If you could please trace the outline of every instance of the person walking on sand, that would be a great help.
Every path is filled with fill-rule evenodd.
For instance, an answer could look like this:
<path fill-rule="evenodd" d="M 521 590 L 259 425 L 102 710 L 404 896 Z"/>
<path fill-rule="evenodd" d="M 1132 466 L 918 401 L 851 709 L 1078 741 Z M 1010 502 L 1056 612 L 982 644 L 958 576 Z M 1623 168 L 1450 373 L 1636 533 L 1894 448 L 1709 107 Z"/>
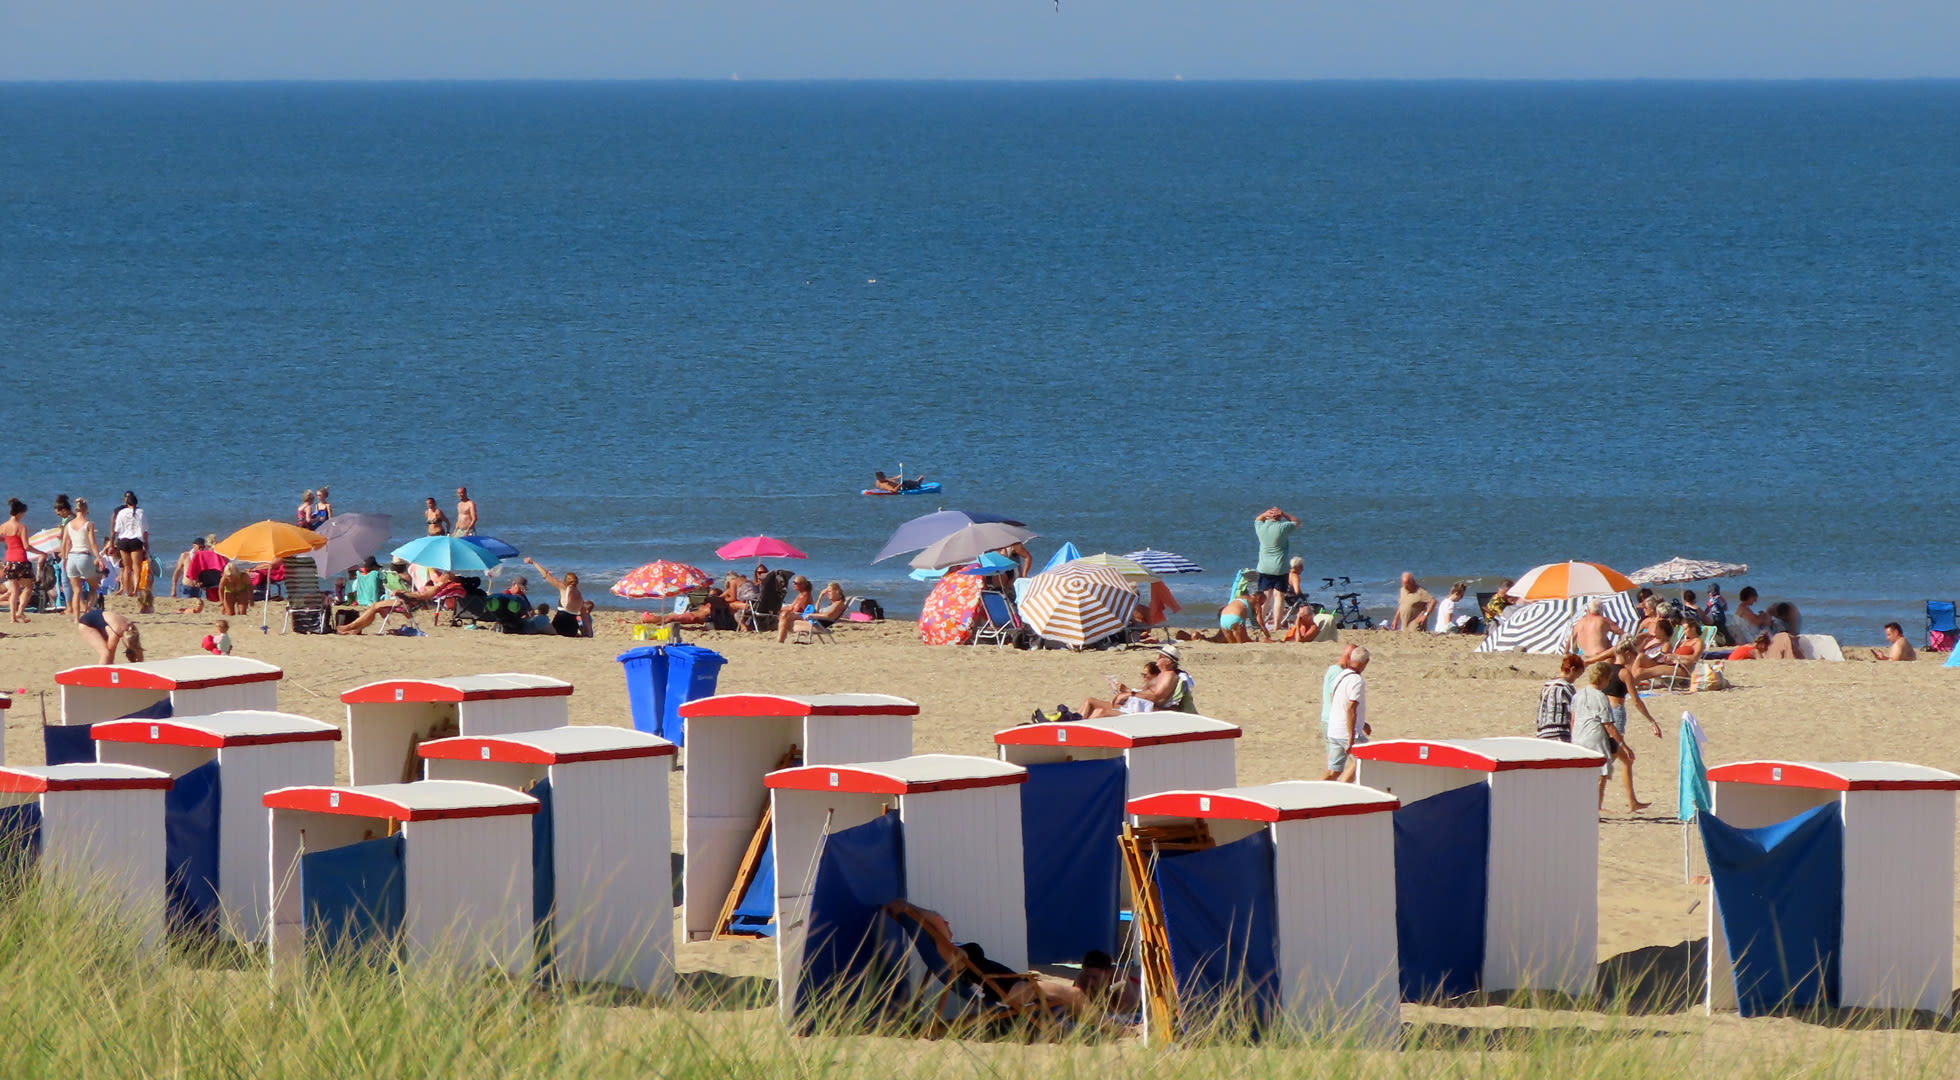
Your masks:
<path fill-rule="evenodd" d="M 1611 660 L 1606 662 L 1607 678 L 1600 686 L 1608 700 L 1611 733 L 1614 744 L 1613 756 L 1624 764 L 1623 781 L 1630 812 L 1636 813 L 1647 808 L 1651 803 L 1639 801 L 1636 796 L 1633 769 L 1636 754 L 1626 736 L 1628 703 L 1632 704 L 1648 722 L 1656 739 L 1664 738 L 1663 731 L 1628 678 L 1639 660 L 1639 649 L 1632 640 L 1624 640 L 1612 649 Z"/>
<path fill-rule="evenodd" d="M 1602 662 L 1587 667 L 1585 683 L 1574 692 L 1570 706 L 1571 744 L 1598 752 L 1605 758 L 1598 780 L 1598 809 L 1603 810 L 1604 791 L 1613 771 L 1615 756 L 1615 742 L 1611 733 L 1611 706 L 1604 687 L 1612 675 L 1612 665 Z"/>
<path fill-rule="evenodd" d="M 135 597 L 140 589 L 141 567 L 148 557 L 150 535 L 145 513 L 140 507 L 137 495 L 132 491 L 125 491 L 122 505 L 113 516 L 111 533 L 121 571 L 118 582 L 118 590 L 121 595 Z"/>
<path fill-rule="evenodd" d="M 62 528 L 59 551 L 61 568 L 69 580 L 70 599 L 69 608 L 72 617 L 78 621 L 84 610 L 92 606 L 102 578 L 102 572 L 97 553 L 100 542 L 85 499 L 78 499 L 74 502 L 72 515 Z"/>
<path fill-rule="evenodd" d="M 44 555 L 51 554 L 39 551 L 28 542 L 29 534 L 22 520 L 28 506 L 17 498 L 9 499 L 7 520 L 0 524 L 0 539 L 4 539 L 4 568 L 0 570 L 0 576 L 4 576 L 11 621 L 17 623 L 29 622 L 23 611 L 26 600 L 33 587 L 35 571 L 29 560 L 29 554 Z"/>
<path fill-rule="evenodd" d="M 425 502 L 425 509 L 424 513 L 428 536 L 438 536 L 449 535 L 451 530 L 450 522 L 447 516 L 437 505 L 436 500 L 432 497 L 426 497 Z"/>
<path fill-rule="evenodd" d="M 469 496 L 466 487 L 460 486 L 456 489 L 457 503 L 455 521 L 452 535 L 466 537 L 475 535 L 478 523 L 478 509 L 476 504 Z"/>
<path fill-rule="evenodd" d="M 1358 766 L 1352 755 L 1353 746 L 1367 741 L 1373 730 L 1366 720 L 1366 689 L 1364 673 L 1370 659 L 1368 649 L 1357 645 L 1346 650 L 1341 661 L 1342 672 L 1336 679 L 1328 697 L 1327 772 L 1322 779 L 1353 783 Z"/>

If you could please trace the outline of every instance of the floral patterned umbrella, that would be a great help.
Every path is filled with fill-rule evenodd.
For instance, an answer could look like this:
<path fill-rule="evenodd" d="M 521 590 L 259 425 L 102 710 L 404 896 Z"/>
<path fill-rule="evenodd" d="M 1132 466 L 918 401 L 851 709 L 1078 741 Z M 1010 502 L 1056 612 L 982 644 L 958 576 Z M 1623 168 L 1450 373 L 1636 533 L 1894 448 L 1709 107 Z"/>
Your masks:
<path fill-rule="evenodd" d="M 710 585 L 712 580 L 707 573 L 691 565 L 660 560 L 644 565 L 632 571 L 610 588 L 612 593 L 623 598 L 636 599 L 663 598 L 675 596 L 694 589 Z"/>
<path fill-rule="evenodd" d="M 919 620 L 920 636 L 926 644 L 965 644 L 970 642 L 973 634 L 973 623 L 979 606 L 983 583 L 980 577 L 950 573 L 936 585 L 926 600 Z"/>

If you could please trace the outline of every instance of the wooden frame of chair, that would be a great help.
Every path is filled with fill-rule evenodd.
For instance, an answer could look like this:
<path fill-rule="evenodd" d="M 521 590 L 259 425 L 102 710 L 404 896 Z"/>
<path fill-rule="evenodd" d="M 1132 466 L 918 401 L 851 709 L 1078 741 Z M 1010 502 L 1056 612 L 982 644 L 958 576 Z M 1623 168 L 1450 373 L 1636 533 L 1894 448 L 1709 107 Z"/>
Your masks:
<path fill-rule="evenodd" d="M 1176 984 L 1162 902 L 1151 870 L 1160 850 L 1196 851 L 1214 846 L 1208 826 L 1201 819 L 1188 825 L 1137 827 L 1125 822 L 1120 845 L 1133 899 L 1133 923 L 1139 960 L 1143 973 L 1147 1015 L 1164 1017 L 1166 1022 L 1147 1024 L 1147 1038 L 1153 1045 L 1167 1046 L 1174 1041 L 1179 1017 Z"/>

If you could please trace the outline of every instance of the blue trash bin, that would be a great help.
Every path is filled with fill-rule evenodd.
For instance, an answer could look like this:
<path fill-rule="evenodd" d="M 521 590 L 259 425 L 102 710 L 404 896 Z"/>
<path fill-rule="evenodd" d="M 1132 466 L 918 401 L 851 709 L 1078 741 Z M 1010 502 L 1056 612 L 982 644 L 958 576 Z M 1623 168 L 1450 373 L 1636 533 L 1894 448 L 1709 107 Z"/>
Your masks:
<path fill-rule="evenodd" d="M 663 713 L 662 730 L 657 733 L 678 745 L 685 745 L 685 723 L 678 710 L 686 702 L 715 695 L 719 671 L 726 663 L 726 658 L 711 650 L 695 646 L 674 645 L 666 647 L 667 665 L 665 694 L 661 704 Z"/>
<path fill-rule="evenodd" d="M 621 654 L 616 659 L 624 665 L 634 729 L 661 736 L 664 720 L 663 704 L 669 673 L 669 660 L 664 646 L 640 646 Z"/>

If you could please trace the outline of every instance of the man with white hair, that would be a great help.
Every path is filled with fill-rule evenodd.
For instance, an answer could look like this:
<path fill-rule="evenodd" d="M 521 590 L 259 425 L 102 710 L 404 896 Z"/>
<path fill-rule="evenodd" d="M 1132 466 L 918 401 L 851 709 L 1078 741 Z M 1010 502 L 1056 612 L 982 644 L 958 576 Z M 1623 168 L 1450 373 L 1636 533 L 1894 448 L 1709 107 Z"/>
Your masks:
<path fill-rule="evenodd" d="M 1357 765 L 1351 753 L 1355 745 L 1366 741 L 1372 730 L 1366 719 L 1366 691 L 1364 674 L 1371 656 L 1365 647 L 1350 645 L 1344 652 L 1340 663 L 1341 673 L 1335 677 L 1331 691 L 1325 695 L 1327 727 L 1326 739 L 1328 763 L 1324 779 L 1354 783 Z"/>
<path fill-rule="evenodd" d="M 1623 634 L 1624 630 L 1603 614 L 1603 600 L 1595 596 L 1587 601 L 1584 615 L 1573 624 L 1568 651 L 1575 651 L 1589 664 L 1600 662 L 1609 658 L 1612 651 L 1612 636 Z"/>

